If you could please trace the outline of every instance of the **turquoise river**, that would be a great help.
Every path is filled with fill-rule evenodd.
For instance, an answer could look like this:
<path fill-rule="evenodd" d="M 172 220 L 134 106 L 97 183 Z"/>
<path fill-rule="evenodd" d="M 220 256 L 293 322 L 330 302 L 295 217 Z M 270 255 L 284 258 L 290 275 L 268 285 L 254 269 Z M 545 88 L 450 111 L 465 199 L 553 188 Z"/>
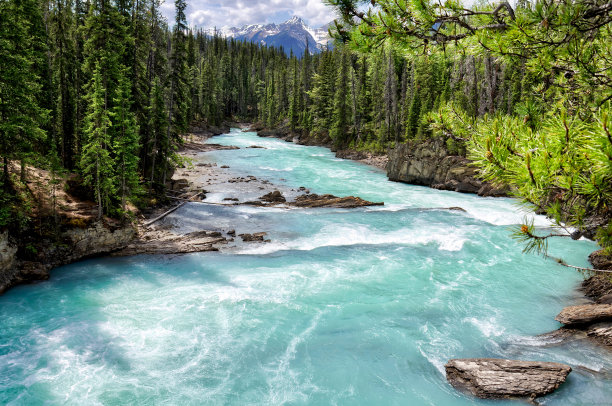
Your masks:
<path fill-rule="evenodd" d="M 585 342 L 561 344 L 537 336 L 560 327 L 553 317 L 564 307 L 584 300 L 577 290 L 582 275 L 541 257 L 522 253 L 522 246 L 511 238 L 511 227 L 527 216 L 511 199 L 485 198 L 390 182 L 383 171 L 355 162 L 335 158 L 328 149 L 301 146 L 234 130 L 210 141 L 242 148 L 201 153 L 195 161 L 228 164 L 235 176 L 255 175 L 289 191 L 304 185 L 314 193 L 358 196 L 373 201 L 385 201 L 385 206 L 359 209 L 292 209 L 188 203 L 165 220 L 186 232 L 207 229 L 268 232 L 271 243 L 240 243 L 217 252 L 177 256 L 147 256 L 92 259 L 53 270 L 49 282 L 15 288 L 0 297 L 0 405 L 499 405 L 524 403 L 481 401 L 455 391 L 445 380 L 444 365 L 450 358 L 489 357 L 565 362 L 574 368 L 563 387 L 540 401 L 546 405 L 612 405 L 611 356 L 602 349 Z M 587 265 L 586 256 L 597 247 L 592 242 L 557 239 L 551 243 L 551 253 L 577 265 Z M 223 193 L 211 193 L 209 203 L 222 201 Z M 536 225 L 547 227 L 546 218 L 535 216 Z M 453 206 L 463 207 L 467 212 L 441 210 Z M 267 149 L 244 148 L 256 144 Z"/>

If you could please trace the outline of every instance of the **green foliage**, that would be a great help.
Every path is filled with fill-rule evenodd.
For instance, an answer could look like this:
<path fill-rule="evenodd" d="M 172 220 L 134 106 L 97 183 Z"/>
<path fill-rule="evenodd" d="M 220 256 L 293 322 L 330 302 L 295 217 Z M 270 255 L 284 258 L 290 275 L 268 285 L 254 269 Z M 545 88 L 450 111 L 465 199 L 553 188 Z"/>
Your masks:
<path fill-rule="evenodd" d="M 543 115 L 539 124 L 532 124 L 528 116 L 521 117 L 501 115 L 483 118 L 474 128 L 474 136 L 467 142 L 471 157 L 480 168 L 482 176 L 488 180 L 513 186 L 518 196 L 544 210 L 557 221 L 583 228 L 586 213 L 606 215 L 612 201 L 612 169 L 610 165 L 612 154 L 612 139 L 609 135 L 610 117 L 610 104 L 606 103 L 588 118 L 583 120 L 576 116 L 570 117 L 562 107 Z M 600 238 L 600 242 L 604 247 L 610 242 L 607 238 Z"/>
<path fill-rule="evenodd" d="M 341 146 L 345 144 L 348 133 L 349 111 L 348 112 L 349 106 L 347 98 L 350 95 L 348 73 L 349 68 L 348 63 L 348 52 L 344 51 L 341 55 L 340 62 L 338 65 L 338 71 L 336 75 L 335 91 L 333 107 L 332 124 L 330 135 L 336 146 Z"/>
<path fill-rule="evenodd" d="M 594 226 L 585 222 L 599 221 L 598 242 L 605 247 L 610 247 L 609 226 L 612 179 L 612 137 L 610 133 L 610 100 L 612 96 L 612 72 L 611 53 L 612 7 L 607 0 L 564 0 L 552 2 L 518 3 L 516 9 L 508 3 L 478 3 L 467 9 L 459 2 L 377 0 L 368 8 L 353 0 L 329 0 L 342 17 L 333 30 L 335 37 L 373 58 L 382 44 L 408 56 L 410 62 L 402 112 L 406 124 L 405 133 L 408 138 L 430 135 L 444 137 L 450 151 L 462 152 L 464 145 L 486 181 L 510 186 L 523 201 L 533 204 L 556 220 L 583 229 Z M 527 250 L 546 251 L 546 239 L 536 235 L 531 224 L 515 234 L 526 242 Z M 436 64 L 436 57 L 453 64 L 450 75 L 438 75 L 444 68 L 427 69 Z M 418 65 L 424 54 L 431 62 L 427 65 Z"/>
<path fill-rule="evenodd" d="M 45 133 L 41 127 L 48 117 L 48 111 L 40 106 L 38 100 L 42 87 L 42 79 L 37 68 L 41 55 L 40 50 L 42 38 L 37 34 L 37 27 L 33 25 L 33 21 L 40 21 L 40 11 L 35 0 L 25 1 L 0 1 L 0 59 L 2 63 L 0 70 L 0 156 L 4 158 L 5 169 L 4 178 L 4 185 L 8 187 L 9 179 L 7 168 L 7 159 L 23 159 L 45 138 Z"/>
<path fill-rule="evenodd" d="M 110 155 L 111 141 L 110 129 L 111 125 L 110 113 L 107 109 L 105 102 L 107 89 L 103 88 L 102 75 L 95 67 L 88 97 L 89 107 L 85 120 L 84 131 L 87 136 L 84 145 L 80 163 L 84 184 L 93 187 L 98 207 L 98 219 L 101 219 L 105 209 L 109 208 L 110 200 L 115 191 L 114 178 L 114 165 Z"/>
<path fill-rule="evenodd" d="M 131 103 L 131 87 L 125 76 L 121 76 L 115 98 L 115 108 L 113 112 L 113 124 L 114 136 L 113 149 L 116 166 L 115 190 L 118 190 L 121 203 L 122 212 L 126 213 L 126 201 L 139 189 L 138 162 L 138 151 L 139 145 L 138 126 L 136 122 L 134 114 L 130 111 Z"/>

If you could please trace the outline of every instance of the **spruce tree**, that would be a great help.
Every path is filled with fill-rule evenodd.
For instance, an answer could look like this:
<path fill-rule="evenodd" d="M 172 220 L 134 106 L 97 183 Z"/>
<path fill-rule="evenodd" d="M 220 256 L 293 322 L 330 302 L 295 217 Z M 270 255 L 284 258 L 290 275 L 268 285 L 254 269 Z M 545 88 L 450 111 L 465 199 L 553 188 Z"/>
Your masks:
<path fill-rule="evenodd" d="M 299 115 L 299 110 L 298 112 L 301 96 L 302 98 L 301 90 L 299 85 L 298 74 L 299 74 L 298 69 L 297 58 L 293 57 L 292 60 L 292 72 L 293 76 L 292 87 L 291 100 L 288 113 L 290 126 L 291 130 L 294 132 L 298 125 Z"/>
<path fill-rule="evenodd" d="M 116 183 L 115 187 L 118 191 L 121 202 L 122 215 L 126 214 L 126 202 L 128 198 L 132 196 L 139 186 L 138 163 L 139 135 L 138 128 L 134 114 L 131 111 L 131 86 L 125 74 L 120 79 L 114 101 L 115 105 L 113 113 L 113 123 L 114 137 L 113 148 L 116 173 Z"/>
<path fill-rule="evenodd" d="M 169 151 L 169 147 L 166 136 L 168 123 L 164 97 L 164 89 L 160 82 L 159 78 L 155 78 L 153 83 L 152 88 L 148 111 L 149 115 L 150 140 L 151 162 L 149 184 L 149 190 L 152 191 L 156 181 L 159 177 L 157 164 L 165 159 Z"/>
<path fill-rule="evenodd" d="M 349 111 L 349 107 L 347 98 L 350 94 L 348 72 L 350 68 L 348 58 L 348 51 L 342 50 L 340 57 L 340 63 L 338 64 L 337 77 L 335 84 L 335 91 L 333 107 L 333 124 L 330 133 L 332 139 L 337 147 L 344 146 L 348 131 Z"/>
<path fill-rule="evenodd" d="M 175 0 L 174 5 L 176 14 L 172 36 L 172 47 L 170 61 L 170 85 L 168 113 L 168 126 L 166 132 L 166 138 L 163 142 L 167 147 L 162 158 L 162 175 L 161 184 L 165 185 L 168 172 L 171 168 L 174 151 L 177 145 L 181 144 L 181 134 L 188 130 L 189 119 L 188 115 L 190 110 L 189 79 L 189 73 L 187 63 L 187 40 L 185 35 L 187 28 L 187 19 L 185 15 L 185 10 L 187 7 L 185 0 Z"/>
<path fill-rule="evenodd" d="M 30 14 L 33 10 L 37 10 L 37 4 L 31 0 L 25 1 L 8 0 L 0 3 L 0 59 L 2 63 L 0 74 L 0 155 L 3 159 L 3 177 L 4 189 L 8 188 L 10 183 L 8 159 L 19 159 L 23 162 L 27 155 L 37 143 L 44 139 L 45 134 L 41 127 L 46 119 L 48 112 L 39 105 L 38 97 L 41 90 L 41 79 L 35 66 L 38 56 L 36 49 L 41 45 L 37 44 L 40 39 L 33 35 L 32 18 Z"/>
<path fill-rule="evenodd" d="M 103 85 L 103 78 L 97 65 L 93 73 L 92 84 L 86 97 L 89 105 L 84 126 L 84 143 L 80 163 L 84 184 L 92 187 L 98 208 L 98 215 L 96 219 L 100 220 L 108 207 L 110 200 L 114 195 L 114 163 L 110 155 L 111 141 L 110 131 L 111 123 L 110 114 L 106 107 L 107 90 Z"/>

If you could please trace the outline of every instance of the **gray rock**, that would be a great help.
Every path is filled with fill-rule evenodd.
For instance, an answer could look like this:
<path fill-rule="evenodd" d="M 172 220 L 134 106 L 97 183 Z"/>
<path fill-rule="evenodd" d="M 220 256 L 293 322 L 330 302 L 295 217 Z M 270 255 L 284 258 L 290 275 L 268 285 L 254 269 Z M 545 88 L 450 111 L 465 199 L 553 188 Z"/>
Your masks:
<path fill-rule="evenodd" d="M 0 273 L 8 270 L 12 268 L 15 262 L 15 256 L 17 252 L 17 246 L 10 244 L 9 238 L 8 231 L 4 231 L 3 233 L 0 233 Z"/>
<path fill-rule="evenodd" d="M 598 303 L 601 304 L 612 304 L 612 293 L 610 293 L 605 295 L 604 295 L 598 299 Z"/>
<path fill-rule="evenodd" d="M 478 397 L 483 398 L 501 399 L 506 398 L 533 398 L 551 393 L 561 385 L 571 371 L 571 367 L 560 363 L 548 362 L 520 361 L 514 360 L 479 358 L 475 359 L 452 359 L 445 365 L 447 380 L 456 388 L 466 391 Z"/>
<path fill-rule="evenodd" d="M 451 154 L 442 138 L 434 138 L 427 140 L 402 144 L 388 152 L 387 174 L 390 180 L 432 187 L 438 189 L 469 193 L 476 193 L 487 196 L 500 196 L 506 194 L 506 190 L 497 188 L 490 184 L 479 179 L 477 170 L 468 159 L 462 156 Z"/>
<path fill-rule="evenodd" d="M 592 326 L 590 326 L 587 332 L 587 336 L 598 341 L 599 342 L 608 346 L 612 346 L 612 323 L 608 322 L 598 323 Z"/>
<path fill-rule="evenodd" d="M 266 232 L 258 232 L 260 233 L 247 234 L 249 233 L 239 234 L 239 235 L 244 242 L 268 242 L 270 241 L 265 241 L 264 238 L 267 234 Z"/>
<path fill-rule="evenodd" d="M 554 319 L 566 325 L 583 325 L 598 322 L 612 320 L 612 305 L 608 304 L 588 304 L 586 305 L 570 306 L 563 309 Z"/>

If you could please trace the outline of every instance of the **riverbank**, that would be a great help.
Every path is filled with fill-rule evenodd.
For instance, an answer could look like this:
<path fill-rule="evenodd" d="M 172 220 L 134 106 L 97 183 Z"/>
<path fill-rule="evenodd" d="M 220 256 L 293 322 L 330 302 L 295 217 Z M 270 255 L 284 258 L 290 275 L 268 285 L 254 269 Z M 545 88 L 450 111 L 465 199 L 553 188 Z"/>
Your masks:
<path fill-rule="evenodd" d="M 6 232 L 0 233 L 0 294 L 17 285 L 32 283 L 49 279 L 51 269 L 89 258 L 105 255 L 116 256 L 185 254 L 197 252 L 216 251 L 232 242 L 237 238 L 245 242 L 267 241 L 262 237 L 266 231 L 236 237 L 235 226 L 223 230 L 213 229 L 184 233 L 160 221 L 169 213 L 188 202 L 200 202 L 206 199 L 208 204 L 227 205 L 318 207 L 352 208 L 380 204 L 366 201 L 353 196 L 343 197 L 311 194 L 308 187 L 288 188 L 259 179 L 251 175 L 235 176 L 229 167 L 212 162 L 196 162 L 200 153 L 218 150 L 235 150 L 239 147 L 207 143 L 211 137 L 229 132 L 230 127 L 195 126 L 184 137 L 179 153 L 186 161 L 185 165 L 175 169 L 167 185 L 166 203 L 157 201 L 144 209 L 130 208 L 133 220 L 123 222 L 108 218 L 96 221 L 96 205 L 90 201 L 73 176 L 60 180 L 53 192 L 43 185 L 52 185 L 50 172 L 29 167 L 28 174 L 31 178 L 28 182 L 33 192 L 38 210 L 34 214 L 32 222 L 60 224 L 59 229 L 45 234 L 28 233 L 15 237 Z M 233 123 L 246 129 L 247 124 Z M 261 148 L 257 144 L 246 148 Z M 53 204 L 58 208 L 51 214 Z"/>
<path fill-rule="evenodd" d="M 585 341 L 554 347 L 534 335 L 557 326 L 553 318 L 565 304 L 576 299 L 572 289 L 578 282 L 578 275 L 538 256 L 522 254 L 520 245 L 508 238 L 507 226 L 522 219 L 511 201 L 409 186 L 387 181 L 382 171 L 337 158 L 325 148 L 307 148 L 234 130 L 230 134 L 207 140 L 224 148 L 198 154 L 182 171 L 218 169 L 234 181 L 199 187 L 207 192 L 203 203 L 188 203 L 154 224 L 156 228 L 192 238 L 219 238 L 201 230 L 217 231 L 225 239 L 235 227 L 235 237 L 216 252 L 187 255 L 146 255 L 124 258 L 100 258 L 74 264 L 53 272 L 51 282 L 15 290 L 1 297 L 2 330 L 5 353 L 0 373 L 10 394 L 1 403 L 9 403 L 23 393 L 42 393 L 49 399 L 67 399 L 77 402 L 95 401 L 127 387 L 141 399 L 174 403 L 176 393 L 193 395 L 180 399 L 188 405 L 204 398 L 223 403 L 231 400 L 248 403 L 255 393 L 272 393 L 264 401 L 269 403 L 278 397 L 326 403 L 334 393 L 338 404 L 381 401 L 400 403 L 420 396 L 440 404 L 486 404 L 452 390 L 444 377 L 444 365 L 451 359 L 472 356 L 568 363 L 573 370 L 568 382 L 546 398 L 546 402 L 567 404 L 594 403 L 610 395 L 603 375 L 585 375 L 581 370 L 604 371 L 611 355 Z M 288 192 L 301 186 L 316 194 L 355 195 L 374 202 L 385 200 L 386 206 L 361 209 L 298 209 L 274 202 L 292 200 Z M 579 261 L 593 248 L 591 243 L 566 239 L 554 243 L 572 261 Z M 263 191 L 253 184 L 266 179 L 279 190 Z M 189 198 L 202 190 L 195 187 L 183 193 Z M 32 390 L 18 386 L 25 380 L 33 383 Z M 83 353 L 109 354 L 105 357 L 83 357 Z M 72 364 L 78 375 L 61 367 Z M 465 211 L 440 209 L 444 207 L 463 207 Z M 249 379 L 249 391 L 241 384 Z M 259 201 L 257 206 L 243 203 Z"/>
<path fill-rule="evenodd" d="M 21 204 L 27 208 L 29 218 L 25 218 L 10 230 L 5 229 L 0 232 L 0 294 L 17 285 L 32 283 L 49 279 L 51 269 L 89 258 L 112 254 L 124 249 L 139 238 L 141 224 L 146 221 L 147 216 L 167 209 L 170 204 L 154 199 L 148 199 L 149 206 L 141 211 L 133 205 L 128 206 L 127 218 L 123 220 L 108 218 L 97 221 L 97 207 L 87 189 L 83 187 L 77 174 L 58 175 L 46 170 L 29 166 L 25 168 L 25 182 L 15 183 L 16 193 L 22 200 Z M 229 132 L 229 125 L 221 126 L 201 126 L 193 128 L 200 136 L 205 138 Z M 168 185 L 171 203 L 183 187 L 171 180 Z M 11 172 L 15 173 L 19 172 L 18 164 L 14 161 L 11 165 Z M 183 150 L 188 151 L 193 147 L 187 142 Z M 161 241 L 168 236 L 159 234 L 156 238 Z"/>

